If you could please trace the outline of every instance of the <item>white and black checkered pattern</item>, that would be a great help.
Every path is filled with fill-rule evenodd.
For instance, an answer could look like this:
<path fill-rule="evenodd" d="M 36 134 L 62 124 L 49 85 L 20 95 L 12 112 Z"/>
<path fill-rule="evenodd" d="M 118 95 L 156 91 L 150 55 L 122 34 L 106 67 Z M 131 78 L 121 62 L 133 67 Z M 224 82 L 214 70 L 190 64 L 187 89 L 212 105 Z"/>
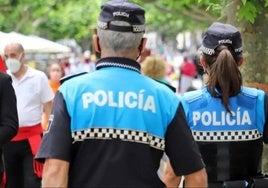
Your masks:
<path fill-rule="evenodd" d="M 98 69 L 102 67 L 110 67 L 108 66 L 120 67 L 133 70 L 139 72 L 140 74 L 140 70 L 137 68 L 133 66 L 127 64 L 115 62 L 98 62 L 96 65 L 96 69 Z"/>
<path fill-rule="evenodd" d="M 164 138 L 162 138 L 149 134 L 145 132 L 130 130 L 121 129 L 103 128 L 92 128 L 90 129 L 72 132 L 72 137 L 74 141 L 72 142 L 82 141 L 86 139 L 120 139 L 125 141 L 136 142 L 150 145 L 150 146 L 160 150 L 164 150 L 165 146 L 165 142 Z"/>
<path fill-rule="evenodd" d="M 253 130 L 249 130 L 223 131 L 192 131 L 193 136 L 196 141 L 209 141 L 207 142 L 216 141 L 239 141 L 244 140 L 242 141 L 255 140 L 261 138 L 262 136 L 257 129 Z"/>

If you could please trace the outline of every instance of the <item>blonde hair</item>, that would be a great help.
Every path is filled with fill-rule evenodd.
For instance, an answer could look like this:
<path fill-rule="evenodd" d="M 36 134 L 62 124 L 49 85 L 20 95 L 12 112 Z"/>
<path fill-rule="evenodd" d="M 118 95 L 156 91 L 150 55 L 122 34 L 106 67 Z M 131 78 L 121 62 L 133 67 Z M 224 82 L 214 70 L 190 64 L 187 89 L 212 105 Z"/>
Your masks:
<path fill-rule="evenodd" d="M 141 70 L 143 74 L 148 76 L 154 79 L 156 79 L 160 80 L 164 78 L 165 78 L 166 74 L 166 65 L 165 61 L 163 57 L 159 55 L 156 55 L 152 56 L 147 56 L 143 62 L 142 62 L 141 66 Z"/>

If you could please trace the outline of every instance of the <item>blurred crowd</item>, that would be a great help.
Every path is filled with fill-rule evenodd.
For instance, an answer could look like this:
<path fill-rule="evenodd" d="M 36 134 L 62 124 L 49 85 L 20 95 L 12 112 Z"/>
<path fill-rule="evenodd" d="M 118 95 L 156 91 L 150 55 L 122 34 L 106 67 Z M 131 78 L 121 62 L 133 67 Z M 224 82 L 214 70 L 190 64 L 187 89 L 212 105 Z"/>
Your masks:
<path fill-rule="evenodd" d="M 143 51 L 139 60 L 142 66 L 150 76 L 154 74 L 158 76 L 155 77 L 167 83 L 175 88 L 178 94 L 182 94 L 188 90 L 199 89 L 204 85 L 203 80 L 203 71 L 202 67 L 198 61 L 198 53 L 192 55 L 192 53 L 186 51 L 182 52 L 179 51 L 172 56 L 167 57 L 164 53 L 152 53 L 152 50 L 147 48 Z M 48 61 L 48 67 L 44 70 L 50 79 L 49 68 L 51 64 L 58 63 L 61 67 L 63 71 L 62 77 L 64 76 L 68 76 L 84 72 L 93 72 L 95 69 L 95 64 L 97 60 L 97 56 L 89 50 L 85 50 L 80 56 L 76 56 L 70 53 L 66 54 L 60 54 L 57 59 Z M 161 79 L 158 77 L 161 75 Z"/>

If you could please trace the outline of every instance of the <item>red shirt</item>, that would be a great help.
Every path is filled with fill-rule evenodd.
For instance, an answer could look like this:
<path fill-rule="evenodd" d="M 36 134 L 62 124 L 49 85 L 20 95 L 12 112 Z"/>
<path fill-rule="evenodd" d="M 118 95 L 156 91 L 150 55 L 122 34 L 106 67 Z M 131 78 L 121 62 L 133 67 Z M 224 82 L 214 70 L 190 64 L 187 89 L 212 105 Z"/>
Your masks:
<path fill-rule="evenodd" d="M 192 62 L 186 61 L 188 62 L 184 62 L 181 67 L 181 74 L 184 75 L 190 76 L 193 77 L 196 75 L 196 67 L 194 63 Z"/>

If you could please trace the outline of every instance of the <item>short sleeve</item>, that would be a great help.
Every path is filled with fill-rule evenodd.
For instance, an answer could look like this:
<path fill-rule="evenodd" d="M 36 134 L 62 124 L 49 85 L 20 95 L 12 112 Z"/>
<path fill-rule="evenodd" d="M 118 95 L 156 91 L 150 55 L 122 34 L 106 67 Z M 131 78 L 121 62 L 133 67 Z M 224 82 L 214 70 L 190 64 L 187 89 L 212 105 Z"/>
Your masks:
<path fill-rule="evenodd" d="M 192 173 L 205 167 L 204 163 L 197 145 L 193 137 L 190 129 L 187 123 L 183 109 L 181 103 L 178 108 L 175 116 L 172 121 L 168 127 L 166 135 L 166 151 L 165 151 L 169 158 L 172 166 L 176 175 L 186 175 Z"/>
<path fill-rule="evenodd" d="M 66 110 L 66 105 L 61 93 L 57 91 L 53 104 L 53 106 L 49 121 L 49 124 L 47 129 L 44 133 L 40 148 L 36 156 L 36 159 L 42 161 L 47 158 L 53 158 L 68 161 L 70 161 L 71 157 L 71 152 L 72 142 L 70 126 L 70 118 Z"/>

